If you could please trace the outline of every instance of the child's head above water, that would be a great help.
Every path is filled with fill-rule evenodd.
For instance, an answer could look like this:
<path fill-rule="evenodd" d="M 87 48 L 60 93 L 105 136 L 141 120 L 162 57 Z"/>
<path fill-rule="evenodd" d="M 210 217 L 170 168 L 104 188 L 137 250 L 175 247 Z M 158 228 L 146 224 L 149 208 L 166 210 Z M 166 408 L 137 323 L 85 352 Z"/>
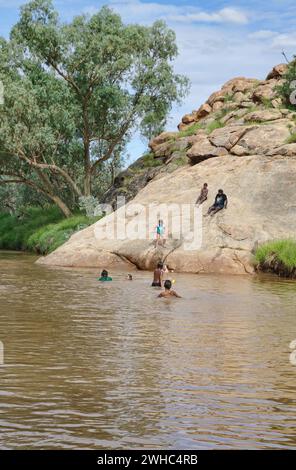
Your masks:
<path fill-rule="evenodd" d="M 101 272 L 101 277 L 104 278 L 104 277 L 108 277 L 108 271 L 104 270 Z"/>
<path fill-rule="evenodd" d="M 164 284 L 164 288 L 167 290 L 170 290 L 172 287 L 172 282 L 170 280 L 166 280 Z"/>

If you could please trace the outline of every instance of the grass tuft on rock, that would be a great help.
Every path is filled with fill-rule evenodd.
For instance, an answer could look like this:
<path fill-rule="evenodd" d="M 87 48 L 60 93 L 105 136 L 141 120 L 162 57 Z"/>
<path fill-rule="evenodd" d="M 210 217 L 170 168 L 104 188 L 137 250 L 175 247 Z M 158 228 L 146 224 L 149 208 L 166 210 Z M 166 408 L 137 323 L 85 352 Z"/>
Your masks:
<path fill-rule="evenodd" d="M 210 134 L 216 129 L 221 128 L 225 126 L 225 124 L 223 123 L 218 119 L 209 123 L 206 128 L 206 132 L 209 134 Z"/>
<path fill-rule="evenodd" d="M 198 122 L 195 123 L 189 126 L 185 129 L 179 132 L 178 137 L 179 138 L 186 137 L 194 135 L 197 131 L 203 128 L 202 124 Z"/>
<path fill-rule="evenodd" d="M 287 138 L 286 142 L 287 144 L 296 143 L 296 132 L 294 132 Z"/>
<path fill-rule="evenodd" d="M 255 254 L 255 262 L 259 270 L 276 273 L 288 277 L 296 278 L 296 240 L 287 239 L 285 240 L 276 240 L 265 243 L 258 247 Z"/>

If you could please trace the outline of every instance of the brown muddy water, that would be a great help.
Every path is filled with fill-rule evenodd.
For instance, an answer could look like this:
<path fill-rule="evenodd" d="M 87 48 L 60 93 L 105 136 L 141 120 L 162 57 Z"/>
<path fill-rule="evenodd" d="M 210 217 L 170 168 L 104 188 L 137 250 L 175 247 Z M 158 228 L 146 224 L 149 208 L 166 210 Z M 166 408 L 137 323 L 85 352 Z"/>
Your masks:
<path fill-rule="evenodd" d="M 24 254 L 0 253 L 0 337 L 5 349 L 4 365 L 0 367 L 0 449 L 7 449 L 209 449 L 228 448 L 237 449 L 296 448 L 296 368 L 289 363 L 289 342 L 296 338 L 296 283 L 269 277 L 241 277 L 174 274 L 175 288 L 184 299 L 157 299 L 158 291 L 150 287 L 151 273 L 135 272 L 133 282 L 125 280 L 126 273 L 112 272 L 114 282 L 101 284 L 96 280 L 97 272 L 92 269 L 54 269 L 34 265 L 34 257 Z"/>

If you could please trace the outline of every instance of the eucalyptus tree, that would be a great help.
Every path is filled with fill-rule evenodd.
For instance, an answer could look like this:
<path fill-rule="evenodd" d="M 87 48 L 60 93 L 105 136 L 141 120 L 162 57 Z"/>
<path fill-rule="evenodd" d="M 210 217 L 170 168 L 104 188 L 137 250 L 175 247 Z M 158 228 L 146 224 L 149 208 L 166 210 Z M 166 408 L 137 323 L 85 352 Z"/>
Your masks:
<path fill-rule="evenodd" d="M 105 162 L 118 160 L 134 132 L 138 132 L 147 139 L 163 130 L 173 103 L 180 102 L 188 90 L 188 79 L 174 72 L 174 60 L 178 54 L 175 35 L 163 22 L 157 21 L 152 26 L 126 25 L 117 14 L 105 6 L 93 16 L 81 15 L 66 24 L 61 22 L 51 0 L 33 0 L 22 7 L 19 22 L 11 29 L 9 67 L 4 71 L 5 101 L 4 110 L 1 114 L 0 153 L 14 156 L 5 162 L 17 167 L 23 179 L 28 179 L 27 184 L 33 184 L 46 193 L 52 199 L 61 196 L 56 191 L 60 184 L 76 195 L 92 195 L 92 181 L 104 167 Z"/>

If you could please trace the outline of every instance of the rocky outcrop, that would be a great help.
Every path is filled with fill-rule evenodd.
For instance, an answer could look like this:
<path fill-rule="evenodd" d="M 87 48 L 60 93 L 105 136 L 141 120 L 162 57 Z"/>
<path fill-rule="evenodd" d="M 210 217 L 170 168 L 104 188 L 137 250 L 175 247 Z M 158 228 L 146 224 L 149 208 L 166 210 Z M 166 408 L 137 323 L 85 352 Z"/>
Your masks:
<path fill-rule="evenodd" d="M 276 95 L 275 87 L 281 80 L 286 67 L 282 64 L 273 68 L 264 81 L 240 77 L 228 81 L 219 91 L 212 94 L 204 105 L 182 119 L 179 132 L 164 132 L 150 142 L 151 153 L 142 157 L 127 170 L 117 177 L 115 184 L 106 195 L 105 202 L 114 201 L 115 195 L 127 195 L 127 204 L 90 227 L 76 234 L 63 246 L 38 262 L 46 265 L 116 267 L 152 269 L 160 258 L 165 260 L 169 267 L 177 271 L 197 273 L 221 273 L 244 274 L 253 272 L 252 253 L 258 244 L 273 239 L 294 237 L 296 230 L 295 204 L 296 182 L 296 124 L 295 113 L 283 107 Z M 175 228 L 182 207 L 189 204 L 193 207 L 203 182 L 209 184 L 209 197 L 202 207 L 204 215 L 212 202 L 218 189 L 223 188 L 229 199 L 229 207 L 212 217 L 198 217 L 193 231 L 186 224 L 190 215 L 184 215 L 181 234 Z M 158 217 L 163 218 L 168 229 L 168 238 L 165 247 L 154 247 L 155 224 Z M 189 239 L 193 232 L 203 237 L 201 245 L 192 244 Z M 154 218 L 149 217 L 151 207 L 157 208 Z M 164 204 L 169 205 L 168 216 Z"/>
<path fill-rule="evenodd" d="M 210 159 L 192 167 L 182 168 L 170 174 L 151 182 L 124 208 L 107 216 L 96 224 L 74 235 L 67 243 L 39 262 L 48 265 L 76 266 L 121 267 L 126 266 L 131 270 L 131 264 L 141 269 L 152 269 L 160 258 L 165 260 L 169 267 L 177 271 L 200 273 L 220 272 L 235 274 L 253 273 L 252 252 L 256 244 L 275 238 L 291 237 L 295 235 L 296 227 L 296 207 L 294 203 L 296 186 L 296 158 L 273 156 L 252 155 L 239 158 L 232 156 L 224 156 Z M 206 180 L 209 185 L 209 198 L 203 206 L 204 214 L 212 202 L 218 188 L 222 187 L 228 195 L 229 203 L 227 210 L 221 211 L 215 217 L 202 217 L 202 244 L 200 249 L 188 249 L 184 240 L 186 232 L 181 240 L 169 229 L 169 237 L 165 248 L 154 249 L 153 238 L 155 220 L 148 221 L 145 209 L 155 202 L 160 203 L 172 204 L 172 217 L 177 217 L 179 204 L 194 203 L 201 186 Z M 133 231 L 133 223 L 146 230 L 147 239 L 138 239 L 136 232 L 133 239 L 126 238 L 113 240 L 109 234 L 105 240 L 100 239 L 98 233 L 112 233 L 123 218 L 125 209 L 127 213 L 124 228 Z"/>

